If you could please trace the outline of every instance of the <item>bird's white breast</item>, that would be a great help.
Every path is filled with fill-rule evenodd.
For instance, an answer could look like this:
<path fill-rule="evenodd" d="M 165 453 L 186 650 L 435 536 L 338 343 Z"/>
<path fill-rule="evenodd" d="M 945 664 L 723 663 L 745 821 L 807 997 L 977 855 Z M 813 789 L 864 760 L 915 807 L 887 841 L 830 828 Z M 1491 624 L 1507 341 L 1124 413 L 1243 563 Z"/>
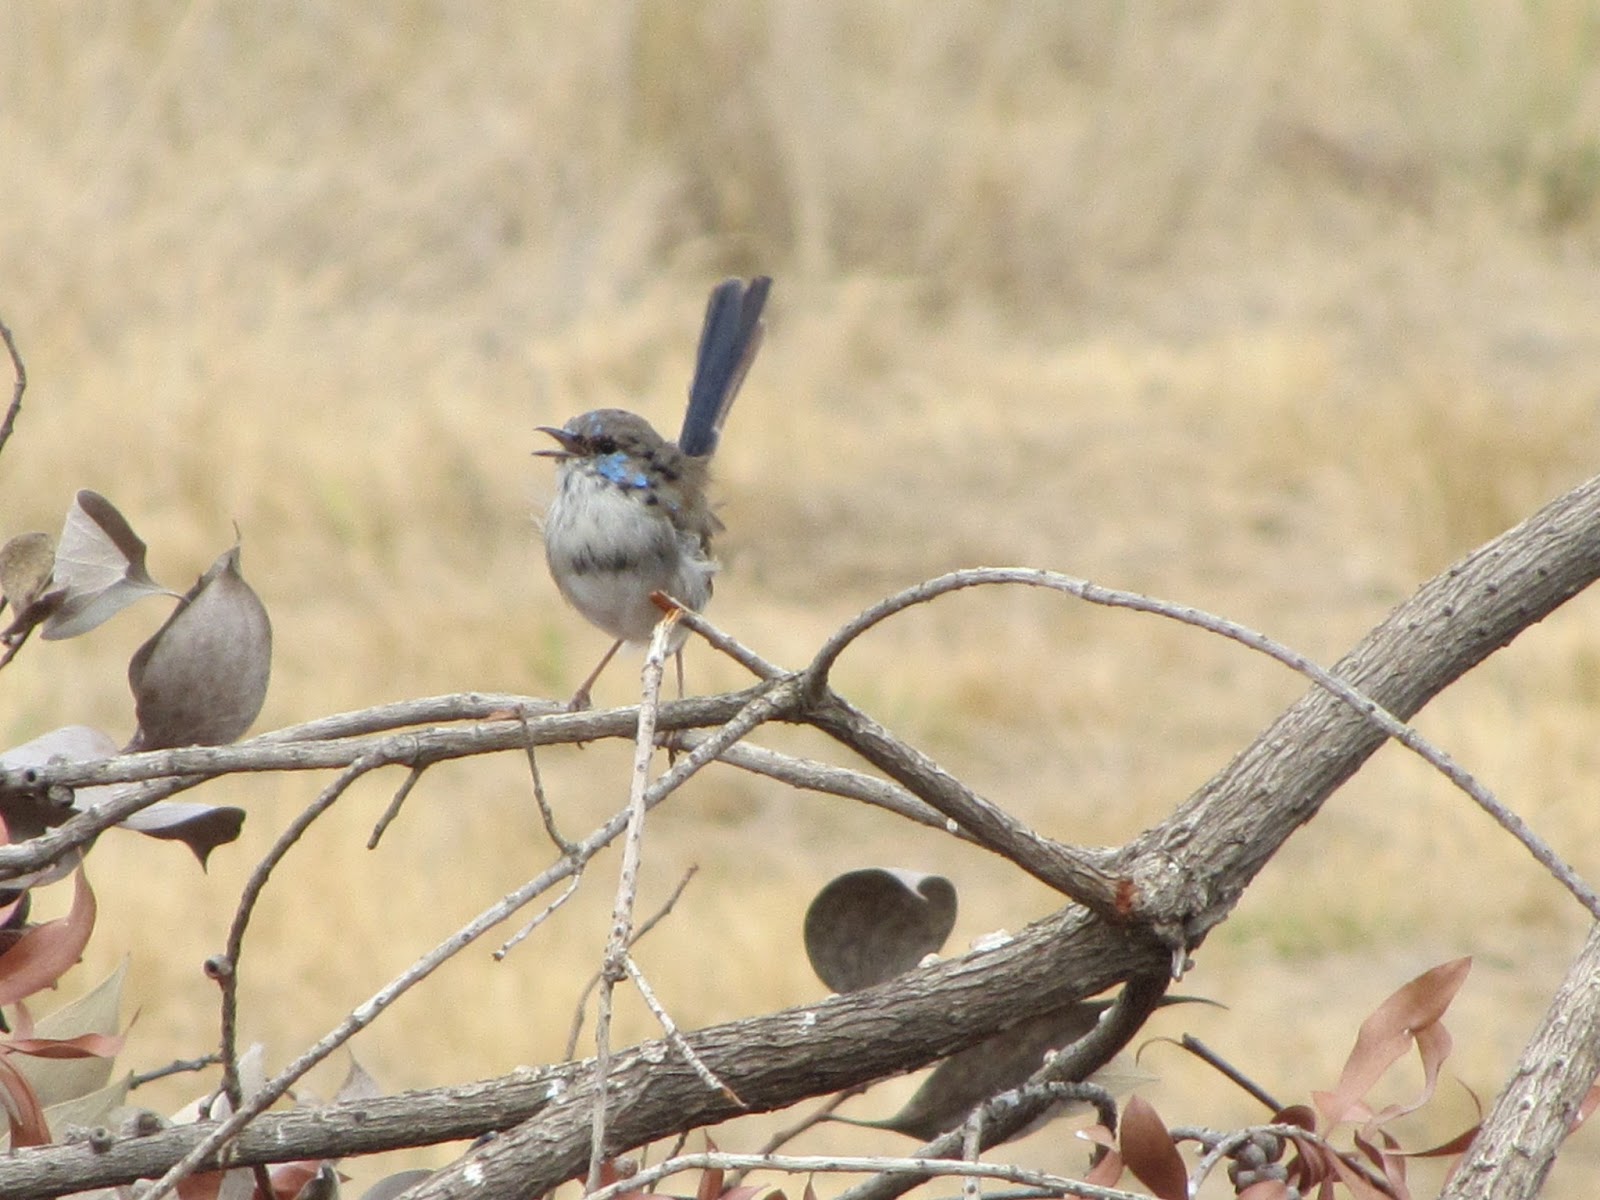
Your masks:
<path fill-rule="evenodd" d="M 649 599 L 652 591 L 665 591 L 698 610 L 709 600 L 714 564 L 702 553 L 697 539 L 677 530 L 663 510 L 646 503 L 640 489 L 627 489 L 572 464 L 562 465 L 558 493 L 547 514 L 544 533 L 547 561 L 563 595 L 586 619 L 617 638 L 635 642 L 647 640 L 662 614 Z"/>

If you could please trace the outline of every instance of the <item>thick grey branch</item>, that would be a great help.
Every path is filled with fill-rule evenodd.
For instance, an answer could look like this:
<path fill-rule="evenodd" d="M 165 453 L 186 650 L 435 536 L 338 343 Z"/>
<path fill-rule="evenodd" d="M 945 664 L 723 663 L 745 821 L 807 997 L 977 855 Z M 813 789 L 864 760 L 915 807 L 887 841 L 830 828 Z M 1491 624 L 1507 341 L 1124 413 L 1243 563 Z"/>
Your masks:
<path fill-rule="evenodd" d="M 747 1111 L 769 1111 L 803 1099 L 920 1067 L 1024 1019 L 1103 990 L 1130 971 L 1147 976 L 1165 969 L 1165 953 L 1153 944 L 1139 946 L 1075 908 L 1033 924 L 1006 945 L 931 966 L 874 989 L 684 1035 L 702 1062 L 744 1101 L 745 1110 L 706 1082 L 662 1039 L 615 1054 L 608 1077 L 612 1107 L 608 1151 L 618 1151 L 676 1130 L 701 1127 Z M 484 1198 L 535 1195 L 582 1171 L 587 1160 L 594 1068 L 593 1059 L 458 1089 L 440 1089 L 326 1107 L 305 1113 L 263 1114 L 241 1132 L 228 1157 L 234 1165 L 359 1154 L 460 1138 L 525 1122 L 490 1144 L 496 1153 L 472 1155 L 483 1175 L 469 1190 Z M 199 1144 L 215 1125 L 177 1127 L 97 1153 L 77 1144 L 27 1149 L 0 1161 L 0 1197 L 29 1200 L 161 1174 Z M 427 1183 L 418 1196 L 459 1195 L 460 1178 L 454 1168 L 440 1183 Z"/>
<path fill-rule="evenodd" d="M 585 1067 L 570 1063 L 534 1071 L 524 1070 L 496 1080 L 260 1116 L 234 1143 L 228 1162 L 237 1165 L 357 1155 L 401 1147 L 469 1139 L 489 1130 L 508 1128 L 536 1114 Z M 10 1200 L 34 1200 L 161 1175 L 215 1127 L 211 1124 L 172 1126 L 148 1136 L 119 1138 L 102 1150 L 82 1142 L 21 1149 L 0 1159 L 0 1195 Z"/>
<path fill-rule="evenodd" d="M 1523 1051 L 1508 1086 L 1500 1093 L 1471 1148 L 1441 1195 L 1441 1200 L 1521 1200 L 1537 1196 L 1585 1097 L 1600 1071 L 1600 928 L 1593 927 L 1578 958 L 1574 961 L 1544 1018 Z"/>

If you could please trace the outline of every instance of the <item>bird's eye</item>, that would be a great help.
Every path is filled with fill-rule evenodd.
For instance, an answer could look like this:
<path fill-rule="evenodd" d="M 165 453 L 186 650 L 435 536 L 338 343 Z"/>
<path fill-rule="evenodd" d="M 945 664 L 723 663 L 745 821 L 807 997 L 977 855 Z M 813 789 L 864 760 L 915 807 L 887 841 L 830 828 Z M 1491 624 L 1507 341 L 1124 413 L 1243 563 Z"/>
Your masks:
<path fill-rule="evenodd" d="M 617 449 L 615 441 L 611 436 L 602 435 L 593 439 L 591 443 L 594 453 L 601 455 L 610 454 Z"/>

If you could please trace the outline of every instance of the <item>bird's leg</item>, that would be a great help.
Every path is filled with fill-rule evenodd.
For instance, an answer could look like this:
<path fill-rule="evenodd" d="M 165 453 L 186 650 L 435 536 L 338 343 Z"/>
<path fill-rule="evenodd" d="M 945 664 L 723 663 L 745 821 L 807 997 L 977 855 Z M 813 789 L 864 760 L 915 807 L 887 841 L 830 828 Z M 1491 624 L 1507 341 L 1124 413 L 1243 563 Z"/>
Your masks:
<path fill-rule="evenodd" d="M 611 646 L 594 669 L 574 694 L 567 706 L 568 712 L 576 712 L 588 709 L 591 704 L 590 690 L 601 673 L 624 643 L 622 639 L 618 639 Z"/>
<path fill-rule="evenodd" d="M 685 679 L 683 657 L 683 649 L 681 648 L 674 653 L 677 682 L 678 699 L 683 700 L 685 693 Z M 669 767 L 675 764 L 677 755 L 680 749 L 680 731 L 674 731 L 668 735 L 665 741 L 665 747 L 667 751 Z"/>

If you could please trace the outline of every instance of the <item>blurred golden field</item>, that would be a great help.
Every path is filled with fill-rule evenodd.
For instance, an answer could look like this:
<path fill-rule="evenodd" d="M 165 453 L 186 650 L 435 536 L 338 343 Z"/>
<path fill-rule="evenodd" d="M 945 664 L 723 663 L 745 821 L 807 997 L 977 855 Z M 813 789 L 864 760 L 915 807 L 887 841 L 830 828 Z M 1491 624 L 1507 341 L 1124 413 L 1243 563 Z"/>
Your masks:
<path fill-rule="evenodd" d="M 276 671 L 260 730 L 399 698 L 474 689 L 565 697 L 605 646 L 549 584 L 535 528 L 552 477 L 531 427 L 601 405 L 626 405 L 675 430 L 707 286 L 727 272 L 776 276 L 767 341 L 730 422 L 717 469 L 726 532 L 714 620 L 770 659 L 799 666 L 836 625 L 890 591 L 961 565 L 1036 565 L 1207 607 L 1331 662 L 1419 582 L 1597 468 L 1600 444 L 1600 4 L 1557 0 L 1013 4 L 708 0 L 322 6 L 152 1 L 7 6 L 0 16 L 0 314 L 15 331 L 32 378 L 17 435 L 0 460 L 0 535 L 58 527 L 75 488 L 104 491 L 149 542 L 152 573 L 180 591 L 242 530 L 245 571 L 273 613 Z M 1425 966 L 1471 952 L 1478 962 L 1454 1011 L 1455 1075 L 1483 1097 L 1494 1093 L 1586 929 L 1580 909 L 1445 781 L 1390 747 L 1288 846 L 1200 953 L 1185 986 L 1231 1008 L 1160 1015 L 1158 1032 L 1194 1031 L 1288 1101 L 1332 1084 L 1364 1012 Z M 1159 820 L 1303 689 L 1283 670 L 1195 632 L 1038 593 L 969 592 L 891 621 L 847 654 L 835 679 L 842 691 L 988 795 L 1053 837 L 1109 845 Z M 431 770 L 377 851 L 362 848 L 399 775 L 362 782 L 290 856 L 266 894 L 245 954 L 245 1031 L 280 1066 L 439 938 L 550 861 L 520 757 Z M 1051 909 L 1043 888 L 931 832 L 718 768 L 651 818 L 642 906 L 653 908 L 693 863 L 701 873 L 640 958 L 679 1023 L 690 1027 L 819 997 L 799 942 L 808 897 L 837 871 L 874 863 L 946 872 L 963 893 L 953 948 Z M 216 785 L 200 797 L 248 806 L 246 833 L 202 874 L 179 848 L 108 834 L 89 861 L 104 910 L 79 985 L 131 955 L 129 1064 L 143 1069 L 215 1044 L 215 991 L 199 967 L 221 944 L 242 878 L 325 777 L 286 776 Z M 1593 877 L 1600 872 L 1600 599 L 1585 595 L 1446 693 L 1418 722 Z M 478 946 L 403 1000 L 355 1043 L 358 1057 L 390 1090 L 472 1079 L 556 1056 L 605 938 L 614 855 L 596 865 L 575 902 L 500 965 Z M 0 679 L 4 746 L 71 722 L 131 733 L 125 662 L 167 610 L 149 600 L 79 641 L 30 645 Z M 625 802 L 628 747 L 597 745 L 542 759 L 564 832 L 579 836 Z M 1263 1116 L 1238 1092 L 1156 1046 L 1150 1097 L 1168 1121 L 1222 1126 Z M 1592 1195 L 1600 1144 L 1588 1129 L 1570 1144 L 1547 1194 Z M 1025 1161 L 1076 1170 L 1084 1153 L 1057 1129 L 1024 1145 Z M 691 648 L 691 688 L 740 686 L 735 666 Z M 1471 1121 L 1471 1100 L 1451 1087 L 1418 1142 Z M 842 1129 L 800 1148 L 882 1149 L 881 1137 Z M 724 1149 L 753 1149 L 771 1121 L 719 1132 Z M 607 674 L 600 703 L 636 694 L 631 665 Z M 199 1083 L 152 1087 L 147 1103 L 175 1109 Z M 818 739 L 766 730 L 760 742 L 826 754 Z M 628 1004 L 620 1036 L 652 1036 L 649 1015 Z M 848 1110 L 885 1116 L 909 1083 Z"/>

